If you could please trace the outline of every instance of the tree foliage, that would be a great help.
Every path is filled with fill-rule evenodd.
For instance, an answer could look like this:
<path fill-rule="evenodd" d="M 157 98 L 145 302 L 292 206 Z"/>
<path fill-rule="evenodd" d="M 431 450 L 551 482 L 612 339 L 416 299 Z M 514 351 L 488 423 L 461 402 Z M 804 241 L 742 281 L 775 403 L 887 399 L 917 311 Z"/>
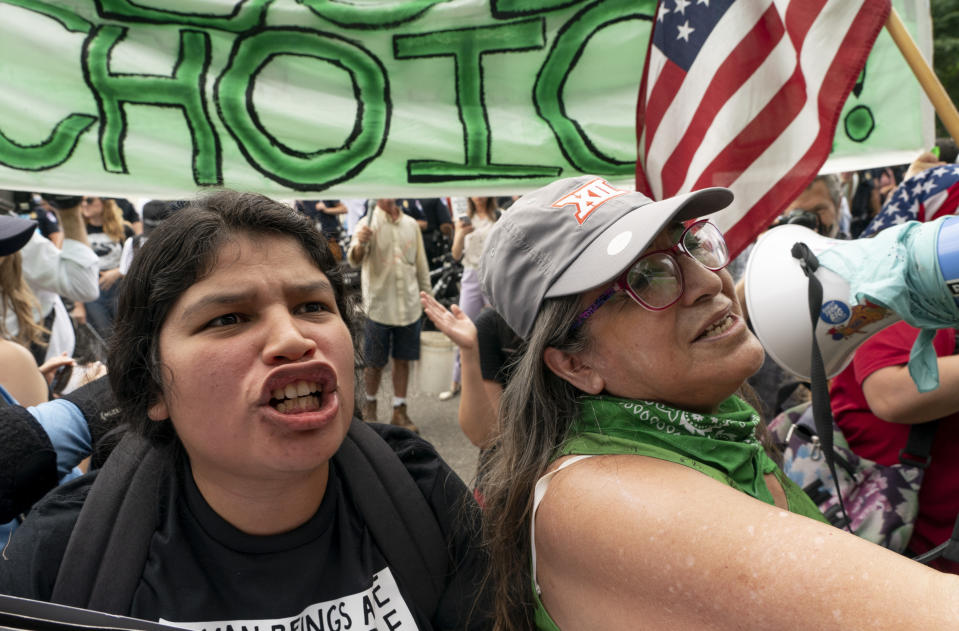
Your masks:
<path fill-rule="evenodd" d="M 933 27 L 934 51 L 934 71 L 945 88 L 954 104 L 959 103 L 959 0 L 931 0 L 930 4 Z M 948 135 L 937 117 L 937 135 Z"/>

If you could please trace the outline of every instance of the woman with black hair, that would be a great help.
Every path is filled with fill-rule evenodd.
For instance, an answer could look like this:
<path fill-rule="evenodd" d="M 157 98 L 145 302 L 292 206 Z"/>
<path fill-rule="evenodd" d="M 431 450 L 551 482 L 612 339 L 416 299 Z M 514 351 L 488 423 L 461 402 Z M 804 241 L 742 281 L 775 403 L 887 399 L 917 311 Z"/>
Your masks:
<path fill-rule="evenodd" d="M 260 195 L 219 192 L 197 199 L 162 222 L 136 256 L 123 284 L 108 361 L 110 379 L 126 434 L 100 470 L 60 487 L 35 506 L 11 540 L 0 563 L 0 592 L 170 623 L 185 628 L 285 629 L 378 628 L 462 629 L 483 627 L 483 604 L 475 605 L 483 559 L 476 544 L 475 510 L 465 486 L 427 443 L 405 429 L 354 421 L 356 366 L 355 331 L 361 316 L 346 295 L 341 274 L 321 234 L 296 211 Z"/>

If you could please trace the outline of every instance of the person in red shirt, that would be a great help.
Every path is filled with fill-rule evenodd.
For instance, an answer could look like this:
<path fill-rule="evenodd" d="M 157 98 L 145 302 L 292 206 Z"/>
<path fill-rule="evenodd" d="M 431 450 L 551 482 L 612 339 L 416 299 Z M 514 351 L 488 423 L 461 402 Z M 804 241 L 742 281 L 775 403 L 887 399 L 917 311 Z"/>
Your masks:
<path fill-rule="evenodd" d="M 950 538 L 959 512 L 959 357 L 956 352 L 956 330 L 943 329 L 936 334 L 934 345 L 937 354 L 940 385 L 933 391 L 920 394 L 908 372 L 909 353 L 920 331 L 901 321 L 877 333 L 857 349 L 852 363 L 833 380 L 830 390 L 833 415 L 853 451 L 860 456 L 885 465 L 898 463 L 899 453 L 906 445 L 911 425 L 940 419 L 931 453 L 931 462 L 926 471 L 919 495 L 919 511 L 907 554 L 911 556 L 924 553 Z M 940 558 L 930 564 L 937 569 L 959 574 L 959 564 Z"/>

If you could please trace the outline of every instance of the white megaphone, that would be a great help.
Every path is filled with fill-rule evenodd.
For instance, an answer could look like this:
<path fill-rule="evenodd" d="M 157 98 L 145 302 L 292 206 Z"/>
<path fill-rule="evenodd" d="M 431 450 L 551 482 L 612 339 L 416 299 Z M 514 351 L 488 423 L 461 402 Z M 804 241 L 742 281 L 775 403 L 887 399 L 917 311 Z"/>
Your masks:
<path fill-rule="evenodd" d="M 746 305 L 753 330 L 772 359 L 787 371 L 804 380 L 810 379 L 812 331 L 813 327 L 808 293 L 809 281 L 800 262 L 792 253 L 794 244 L 804 242 L 821 263 L 815 273 L 822 286 L 822 304 L 816 317 L 815 333 L 828 379 L 843 371 L 851 360 L 857 347 L 872 335 L 901 319 L 918 328 L 940 328 L 959 326 L 959 216 L 949 216 L 927 223 L 912 222 L 884 230 L 873 238 L 850 241 L 831 239 L 799 225 L 784 225 L 771 229 L 759 238 L 748 260 L 744 278 Z M 927 378 L 925 389 L 919 382 L 910 359 L 910 371 L 922 391 L 932 388 Z M 938 385 L 933 353 L 932 377 Z"/>

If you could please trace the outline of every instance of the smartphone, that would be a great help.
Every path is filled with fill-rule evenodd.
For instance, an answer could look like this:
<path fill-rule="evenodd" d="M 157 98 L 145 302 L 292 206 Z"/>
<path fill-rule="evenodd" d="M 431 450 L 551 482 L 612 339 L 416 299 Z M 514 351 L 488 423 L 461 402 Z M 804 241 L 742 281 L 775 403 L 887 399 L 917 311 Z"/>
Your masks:
<path fill-rule="evenodd" d="M 464 214 L 459 216 L 458 215 L 458 220 L 464 225 L 471 225 L 471 220 L 469 216 Z"/>
<path fill-rule="evenodd" d="M 56 369 L 51 384 L 51 389 L 53 393 L 57 395 L 61 394 L 71 378 L 73 370 L 73 366 L 70 364 L 65 364 Z"/>

